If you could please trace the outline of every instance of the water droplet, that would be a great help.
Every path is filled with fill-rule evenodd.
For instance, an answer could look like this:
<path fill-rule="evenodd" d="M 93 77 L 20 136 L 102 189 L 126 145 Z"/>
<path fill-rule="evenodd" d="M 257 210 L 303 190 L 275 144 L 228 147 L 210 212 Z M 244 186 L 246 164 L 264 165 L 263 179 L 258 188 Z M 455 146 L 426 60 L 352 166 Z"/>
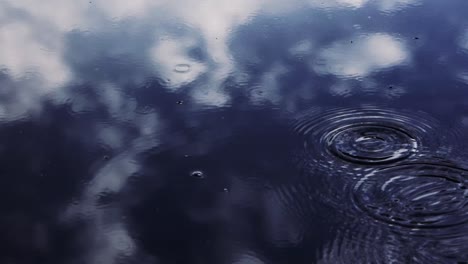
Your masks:
<path fill-rule="evenodd" d="M 203 172 L 201 171 L 197 171 L 199 170 L 191 172 L 191 176 L 197 178 L 201 179 L 206 177 L 205 176 Z"/>
<path fill-rule="evenodd" d="M 190 71 L 191 67 L 189 64 L 177 64 L 174 69 L 175 72 L 180 73 L 186 73 Z"/>

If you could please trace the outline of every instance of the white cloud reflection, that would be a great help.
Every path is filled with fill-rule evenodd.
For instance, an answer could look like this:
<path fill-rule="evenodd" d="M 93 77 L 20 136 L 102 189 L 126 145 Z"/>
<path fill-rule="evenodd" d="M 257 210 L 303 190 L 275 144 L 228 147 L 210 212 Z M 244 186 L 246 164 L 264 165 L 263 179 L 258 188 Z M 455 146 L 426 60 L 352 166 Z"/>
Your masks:
<path fill-rule="evenodd" d="M 124 145 L 119 137 L 121 132 L 118 125 L 101 126 L 98 130 L 98 136 L 113 135 L 109 138 L 105 138 L 104 142 L 111 145 L 118 154 L 100 169 L 96 173 L 94 177 L 88 184 L 80 198 L 69 206 L 64 214 L 64 219 L 72 219 L 80 215 L 87 221 L 88 229 L 83 235 L 88 244 L 84 258 L 86 263 L 117 263 L 122 256 L 129 257 L 135 257 L 137 250 L 133 239 L 123 223 L 121 209 L 118 204 L 106 205 L 100 205 L 99 200 L 102 195 L 110 195 L 118 193 L 125 187 L 129 178 L 141 169 L 137 155 L 159 145 L 159 132 L 162 122 L 156 112 L 143 115 L 132 112 L 133 117 L 127 121 L 132 123 L 139 132 L 138 136 Z"/>
<path fill-rule="evenodd" d="M 63 43 L 61 39 L 41 39 L 36 31 L 26 23 L 18 22 L 4 25 L 0 28 L 0 42 L 2 46 L 0 50 L 0 67 L 5 68 L 16 79 L 29 75 L 37 74 L 40 80 L 44 82 L 43 86 L 48 90 L 53 86 L 60 85 L 69 80 L 71 73 L 62 59 L 63 47 Z"/>
<path fill-rule="evenodd" d="M 111 4 L 106 0 L 91 0 L 90 8 L 96 8 L 101 11 L 105 13 L 108 17 L 118 19 L 135 16 L 136 17 L 143 17 L 152 14 L 156 8 L 160 7 L 160 6 L 170 2 L 171 1 L 165 0 L 158 0 L 154 1 L 146 0 L 134 0 L 130 1 L 126 0 L 113 0 Z"/>
<path fill-rule="evenodd" d="M 222 1 L 214 0 L 209 0 L 201 2 L 196 0 L 188 0 L 183 3 L 184 8 L 180 8 L 180 3 L 171 2 L 168 8 L 175 18 L 187 25 L 200 31 L 209 54 L 211 63 L 209 69 L 210 73 L 197 90 L 193 91 L 192 95 L 195 101 L 201 104 L 220 107 L 231 101 L 229 97 L 222 89 L 223 82 L 235 69 L 235 64 L 232 58 L 228 46 L 231 34 L 236 28 L 243 24 L 247 23 L 264 2 L 263 0 L 241 0 L 227 3 Z M 167 73 L 171 72 L 170 76 L 176 79 L 175 83 L 170 82 L 173 87 L 195 79 L 209 67 L 200 63 L 196 63 L 187 58 L 187 53 L 180 49 L 174 50 L 168 47 L 161 47 L 159 43 L 154 50 L 163 53 L 176 55 L 161 58 L 173 61 L 164 63 L 166 65 L 172 65 L 172 69 L 168 68 L 163 72 Z M 189 73 L 182 74 L 174 74 L 174 66 L 183 61 L 192 67 Z M 179 39 L 175 41 L 183 44 L 171 45 L 173 47 L 184 45 L 189 46 Z M 155 62 L 160 63 L 161 57 L 155 56 Z M 168 53 L 164 50 L 170 50 Z"/>
<path fill-rule="evenodd" d="M 324 49 L 319 53 L 318 57 L 311 62 L 313 69 L 320 74 L 331 74 L 349 78 L 366 76 L 376 71 L 403 64 L 409 60 L 409 52 L 405 46 L 404 42 L 388 34 L 371 34 L 348 40 L 335 42 L 329 47 Z"/>
<path fill-rule="evenodd" d="M 315 7 L 316 8 L 323 8 L 327 9 L 334 8 L 359 8 L 365 5 L 368 0 L 331 0 L 327 1 L 317 0 L 310 0 L 309 2 L 311 6 Z"/>
<path fill-rule="evenodd" d="M 165 79 L 170 89 L 179 89 L 182 85 L 187 84 L 197 79 L 201 75 L 207 71 L 207 65 L 190 58 L 188 52 L 190 48 L 196 45 L 196 44 L 192 39 L 165 39 L 158 42 L 150 51 L 153 60 L 154 60 L 159 76 Z M 185 69 L 177 69 L 183 66 Z"/>
<path fill-rule="evenodd" d="M 377 7 L 377 9 L 383 12 L 395 12 L 413 5 L 416 5 L 420 3 L 420 0 L 331 0 L 327 1 L 319 0 L 309 0 L 308 2 L 311 6 L 315 8 L 326 9 L 338 9 L 336 8 L 343 9 L 350 8 L 354 9 L 361 8 L 367 5 L 373 5 Z"/>
<path fill-rule="evenodd" d="M 408 7 L 417 5 L 421 4 L 421 0 L 374 0 L 375 3 L 376 1 L 377 6 L 381 11 L 386 12 L 393 12 L 401 10 Z"/>
<path fill-rule="evenodd" d="M 333 9 L 339 8 L 342 9 L 346 8 L 350 8 L 354 9 L 361 8 L 367 5 L 373 5 L 377 7 L 377 9 L 383 12 L 395 12 L 407 7 L 415 5 L 420 4 L 420 0 L 331 0 L 327 1 L 317 0 L 310 0 L 309 2 L 311 6 L 316 8 Z"/>

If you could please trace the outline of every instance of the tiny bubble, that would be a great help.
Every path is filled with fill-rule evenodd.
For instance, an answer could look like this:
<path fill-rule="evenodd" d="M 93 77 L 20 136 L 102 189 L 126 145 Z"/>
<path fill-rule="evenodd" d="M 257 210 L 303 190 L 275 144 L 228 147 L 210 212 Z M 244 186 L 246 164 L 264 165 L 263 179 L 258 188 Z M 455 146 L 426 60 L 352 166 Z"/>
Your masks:
<path fill-rule="evenodd" d="M 176 102 L 178 105 L 182 105 L 184 102 L 181 100 L 180 100 Z"/>

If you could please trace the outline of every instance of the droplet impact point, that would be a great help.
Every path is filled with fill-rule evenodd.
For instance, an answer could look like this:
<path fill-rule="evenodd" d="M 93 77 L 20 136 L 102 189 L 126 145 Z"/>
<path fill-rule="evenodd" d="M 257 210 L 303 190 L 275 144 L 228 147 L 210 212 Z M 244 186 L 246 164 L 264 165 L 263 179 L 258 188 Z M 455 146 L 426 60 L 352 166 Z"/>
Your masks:
<path fill-rule="evenodd" d="M 198 170 L 196 171 L 191 172 L 191 174 L 190 174 L 192 177 L 201 179 L 205 178 L 205 176 L 203 172 Z"/>
<path fill-rule="evenodd" d="M 175 72 L 180 73 L 186 73 L 190 71 L 191 67 L 189 64 L 177 64 L 174 69 Z"/>

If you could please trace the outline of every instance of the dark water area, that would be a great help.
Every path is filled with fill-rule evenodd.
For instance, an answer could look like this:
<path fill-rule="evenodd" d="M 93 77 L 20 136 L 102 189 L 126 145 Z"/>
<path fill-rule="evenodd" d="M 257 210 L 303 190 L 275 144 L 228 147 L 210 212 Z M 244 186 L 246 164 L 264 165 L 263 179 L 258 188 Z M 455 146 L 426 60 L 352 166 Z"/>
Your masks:
<path fill-rule="evenodd" d="M 226 1 L 210 0 L 64 1 L 0 0 L 0 263 L 145 264 L 434 263 L 468 263 L 468 0 L 340 0 L 274 1 L 252 0 Z"/>

